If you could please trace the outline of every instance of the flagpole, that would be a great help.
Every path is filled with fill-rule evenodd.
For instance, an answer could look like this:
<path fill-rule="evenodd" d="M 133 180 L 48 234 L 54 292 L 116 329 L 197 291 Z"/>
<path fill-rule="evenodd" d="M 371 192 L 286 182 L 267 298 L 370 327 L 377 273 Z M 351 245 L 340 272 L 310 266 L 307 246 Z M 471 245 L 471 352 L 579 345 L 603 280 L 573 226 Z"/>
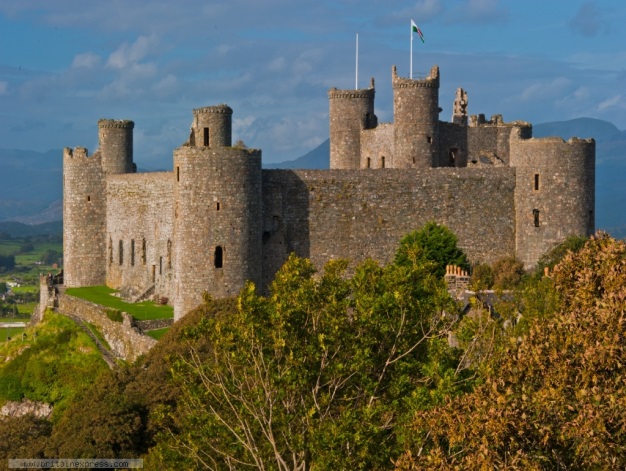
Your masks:
<path fill-rule="evenodd" d="M 411 23 L 410 34 L 410 79 L 412 79 L 412 50 L 413 34 L 413 30 L 412 25 Z"/>
<path fill-rule="evenodd" d="M 358 38 L 358 33 L 356 33 L 356 63 L 355 82 L 355 89 L 358 90 L 358 53 L 359 47 Z"/>

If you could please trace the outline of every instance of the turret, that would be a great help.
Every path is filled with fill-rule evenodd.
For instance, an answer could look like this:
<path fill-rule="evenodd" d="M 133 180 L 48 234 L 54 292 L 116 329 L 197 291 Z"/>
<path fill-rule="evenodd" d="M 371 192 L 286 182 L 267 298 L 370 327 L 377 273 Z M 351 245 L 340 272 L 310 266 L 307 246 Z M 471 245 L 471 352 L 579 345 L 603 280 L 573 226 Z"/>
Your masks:
<path fill-rule="evenodd" d="M 63 220 L 64 284 L 69 287 L 104 285 L 106 276 L 105 251 L 106 213 L 105 188 L 105 181 L 102 169 L 100 152 L 90 157 L 86 148 L 79 147 L 75 149 L 65 148 L 63 154 Z"/>
<path fill-rule="evenodd" d="M 262 208 L 261 151 L 238 147 L 217 146 L 217 142 L 230 144 L 231 109 L 223 105 L 194 111 L 194 123 L 191 134 L 195 137 L 195 146 L 190 142 L 174 151 L 174 268 L 175 318 L 178 319 L 202 302 L 202 293 L 206 292 L 215 297 L 235 296 L 249 279 L 259 285 L 261 280 L 262 246 L 261 220 Z M 204 127 L 209 129 L 209 146 L 198 144 L 198 130 L 202 130 L 200 136 L 204 135 Z"/>
<path fill-rule="evenodd" d="M 360 169 L 361 156 L 360 135 L 362 130 L 376 127 L 377 121 L 374 112 L 374 102 L 375 92 L 374 81 L 372 77 L 369 89 L 341 90 L 335 88 L 329 89 L 330 137 L 330 169 Z"/>
<path fill-rule="evenodd" d="M 194 119 L 192 124 L 189 143 L 191 146 L 204 147 L 230 147 L 232 144 L 232 116 L 233 110 L 228 106 L 224 104 L 220 105 L 200 108 L 193 110 Z"/>
<path fill-rule="evenodd" d="M 439 83 L 439 66 L 433 66 L 428 77 L 421 79 L 398 78 L 396 67 L 392 67 L 392 79 L 394 95 L 394 130 L 395 152 L 393 164 L 393 168 L 429 168 L 437 166 L 439 149 L 439 114 L 441 110 L 438 103 Z"/>
<path fill-rule="evenodd" d="M 102 166 L 105 174 L 113 174 L 134 173 L 136 169 L 133 159 L 133 135 L 134 121 L 121 120 L 102 119 L 98 121 L 99 133 L 99 148 L 102 159 Z"/>

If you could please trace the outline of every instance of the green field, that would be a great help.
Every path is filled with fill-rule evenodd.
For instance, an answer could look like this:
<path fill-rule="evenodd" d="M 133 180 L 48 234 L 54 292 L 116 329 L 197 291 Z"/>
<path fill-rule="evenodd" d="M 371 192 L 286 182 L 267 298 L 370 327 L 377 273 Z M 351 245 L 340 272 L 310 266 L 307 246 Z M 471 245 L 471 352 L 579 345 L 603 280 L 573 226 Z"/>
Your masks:
<path fill-rule="evenodd" d="M 16 339 L 21 336 L 25 329 L 24 327 L 13 327 L 11 328 L 0 328 L 0 342 L 6 342 L 10 336 L 12 339 Z"/>
<path fill-rule="evenodd" d="M 138 320 L 165 319 L 173 318 L 173 307 L 166 305 L 158 305 L 153 302 L 149 301 L 138 303 L 128 303 L 115 296 L 116 290 L 103 286 L 91 286 L 93 287 L 69 288 L 66 290 L 66 294 L 90 301 L 97 304 L 119 310 L 128 313 Z"/>

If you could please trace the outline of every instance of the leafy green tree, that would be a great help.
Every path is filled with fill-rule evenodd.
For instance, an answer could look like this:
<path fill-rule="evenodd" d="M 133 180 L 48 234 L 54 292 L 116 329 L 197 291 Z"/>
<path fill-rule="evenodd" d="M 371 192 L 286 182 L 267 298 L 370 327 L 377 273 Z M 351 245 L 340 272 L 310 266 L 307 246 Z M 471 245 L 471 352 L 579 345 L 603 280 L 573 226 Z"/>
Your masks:
<path fill-rule="evenodd" d="M 397 470 L 443 469 L 626 469 L 626 358 L 624 313 L 626 309 L 626 244 L 601 234 L 591 239 L 578 253 L 569 252 L 554 269 L 554 284 L 559 296 L 559 310 L 537 318 L 522 339 L 512 341 L 479 386 L 470 394 L 449 399 L 446 404 L 429 411 L 418 411 L 410 428 L 412 440 L 403 456 L 396 462 Z"/>
<path fill-rule="evenodd" d="M 535 271 L 538 276 L 543 276 L 545 268 L 553 269 L 555 265 L 559 263 L 565 256 L 568 252 L 577 252 L 583 248 L 589 237 L 579 236 L 569 236 L 564 241 L 557 245 L 540 257 L 536 267 Z"/>
<path fill-rule="evenodd" d="M 480 263 L 473 266 L 471 271 L 470 284 L 473 290 L 479 291 L 482 290 L 487 290 L 492 288 L 495 282 L 494 277 L 494 273 L 492 268 L 489 264 L 485 263 Z"/>
<path fill-rule="evenodd" d="M 292 255 L 276 276 L 269 297 L 258 296 L 251 284 L 242 291 L 233 310 L 218 311 L 209 304 L 203 308 L 210 312 L 198 325 L 185 330 L 188 354 L 179 356 L 172 371 L 182 393 L 176 407 L 162 409 L 159 413 L 164 426 L 160 444 L 150 452 L 148 461 L 159 459 L 165 467 L 204 467 L 215 469 L 254 467 L 261 469 L 386 469 L 402 449 L 403 436 L 398 433 L 416 410 L 427 408 L 470 386 L 459 365 L 458 353 L 447 347 L 446 336 L 452 317 L 455 310 L 441 279 L 433 273 L 431 264 L 411 263 L 382 267 L 370 260 L 356 267 L 351 278 L 346 275 L 347 261 L 330 261 L 318 277 L 310 261 Z"/>
<path fill-rule="evenodd" d="M 458 241 L 456 235 L 445 226 L 432 222 L 428 222 L 419 230 L 410 233 L 403 237 L 400 242 L 400 246 L 395 255 L 394 262 L 399 265 L 407 265 L 413 262 L 416 256 L 431 261 L 435 263 L 435 272 L 437 276 L 444 277 L 446 270 L 446 265 L 454 264 L 466 270 L 469 270 L 469 263 L 465 254 L 457 245 Z"/>
<path fill-rule="evenodd" d="M 51 265 L 58 262 L 59 258 L 61 258 L 61 253 L 53 249 L 47 249 L 42 255 L 40 261 L 45 264 L 47 265 Z"/>

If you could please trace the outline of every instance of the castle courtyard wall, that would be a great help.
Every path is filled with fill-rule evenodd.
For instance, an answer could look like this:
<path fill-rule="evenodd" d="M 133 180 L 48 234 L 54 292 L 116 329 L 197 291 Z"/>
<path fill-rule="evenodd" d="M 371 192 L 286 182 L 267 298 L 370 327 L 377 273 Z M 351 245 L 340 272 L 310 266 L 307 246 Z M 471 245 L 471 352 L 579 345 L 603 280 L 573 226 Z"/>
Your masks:
<path fill-rule="evenodd" d="M 173 249 L 173 172 L 168 172 L 111 175 L 107 177 L 107 220 L 106 232 L 107 254 L 106 258 L 107 274 L 107 285 L 116 289 L 121 289 L 131 296 L 141 294 L 154 285 L 154 291 L 161 296 L 171 297 L 173 281 L 172 257 Z M 122 245 L 122 254 L 120 254 L 120 241 Z"/>
<path fill-rule="evenodd" d="M 332 258 L 347 258 L 357 262 L 371 258 L 383 263 L 391 261 L 401 238 L 409 232 L 419 229 L 427 222 L 433 220 L 446 225 L 457 235 L 460 247 L 467 253 L 471 261 L 493 262 L 501 257 L 515 255 L 515 209 L 514 205 L 515 169 L 508 167 L 483 169 L 463 168 L 359 170 L 344 170 L 263 170 L 264 205 L 263 224 L 263 285 L 267 286 L 290 252 L 310 258 L 316 267 L 321 268 L 326 261 Z"/>

